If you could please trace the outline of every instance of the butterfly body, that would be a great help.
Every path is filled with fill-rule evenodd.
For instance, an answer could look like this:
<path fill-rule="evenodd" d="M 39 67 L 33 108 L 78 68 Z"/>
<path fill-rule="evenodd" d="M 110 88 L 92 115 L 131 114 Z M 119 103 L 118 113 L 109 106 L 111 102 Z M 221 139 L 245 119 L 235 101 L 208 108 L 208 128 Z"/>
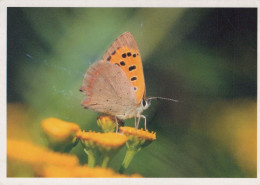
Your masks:
<path fill-rule="evenodd" d="M 137 44 L 132 35 L 128 31 L 117 38 L 103 56 L 102 59 L 92 64 L 88 69 L 84 77 L 82 86 L 80 90 L 85 94 L 84 98 L 81 105 L 85 108 L 91 109 L 95 111 L 112 115 L 119 119 L 138 118 L 137 122 L 135 121 L 135 125 L 138 126 L 141 117 L 145 119 L 145 116 L 142 115 L 143 110 L 147 109 L 149 105 L 145 97 L 145 85 L 141 57 Z"/>

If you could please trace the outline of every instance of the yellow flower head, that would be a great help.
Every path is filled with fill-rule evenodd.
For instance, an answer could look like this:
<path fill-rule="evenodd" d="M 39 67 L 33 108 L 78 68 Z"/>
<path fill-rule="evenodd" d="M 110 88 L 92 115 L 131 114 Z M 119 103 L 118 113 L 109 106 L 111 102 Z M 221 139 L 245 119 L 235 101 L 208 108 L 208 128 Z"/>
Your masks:
<path fill-rule="evenodd" d="M 112 158 L 126 142 L 128 138 L 124 135 L 117 133 L 107 132 L 109 133 L 100 133 L 89 131 L 90 132 L 80 131 L 78 132 L 77 132 L 76 136 L 81 142 L 84 148 L 85 153 L 88 155 L 88 165 L 93 168 L 96 164 L 100 164 L 102 167 L 106 167 Z"/>
<path fill-rule="evenodd" d="M 72 136 L 78 131 L 80 130 L 79 126 L 78 125 L 74 123 L 68 122 L 55 118 L 51 118 L 53 117 L 49 118 L 48 118 L 42 121 L 42 128 L 48 137 L 58 140 L 63 140 L 68 138 Z"/>
<path fill-rule="evenodd" d="M 116 148 L 120 147 L 124 145 L 128 138 L 124 135 L 116 133 L 110 133 L 112 132 L 106 133 L 101 133 L 89 131 L 90 132 L 80 131 L 76 133 L 76 137 L 80 139 L 82 140 L 80 141 L 88 142 L 92 143 L 101 147 L 110 148 Z"/>
<path fill-rule="evenodd" d="M 147 130 L 140 129 L 136 130 L 136 128 L 132 127 L 120 127 L 119 130 L 122 134 L 123 133 L 128 136 L 133 136 L 138 137 L 144 139 L 148 141 L 151 141 L 156 140 L 156 133 L 154 132 L 150 132 Z"/>
<path fill-rule="evenodd" d="M 64 167 L 57 166 L 51 165 L 47 165 L 43 170 L 41 176 L 46 177 L 54 177 L 58 178 L 65 177 L 86 177 L 101 178 L 99 177 L 108 178 L 114 178 L 133 177 L 142 177 L 138 174 L 134 174 L 130 176 L 120 174 L 115 172 L 111 169 L 107 168 L 103 168 L 99 167 L 91 168 L 86 165 L 84 166 Z"/>
<path fill-rule="evenodd" d="M 154 132 L 149 132 L 148 130 L 138 129 L 131 127 L 120 127 L 119 130 L 119 132 L 125 134 L 128 138 L 128 140 L 126 144 L 127 148 L 132 150 L 139 151 L 143 148 L 149 145 L 152 141 L 156 140 L 156 133 Z"/>
<path fill-rule="evenodd" d="M 107 132 L 114 132 L 116 128 L 116 122 L 114 117 L 105 115 L 100 115 L 102 116 L 98 116 L 97 121 L 98 126 L 101 128 L 102 132 L 106 133 Z M 122 120 L 118 119 L 117 118 L 119 126 L 123 126 L 124 124 L 124 122 Z"/>
<path fill-rule="evenodd" d="M 48 118 L 44 120 L 43 120 L 41 125 L 44 132 L 47 138 L 49 146 L 52 150 L 57 151 L 64 152 L 68 152 L 77 144 L 78 140 L 74 137 L 76 133 L 76 132 L 80 130 L 79 126 L 77 124 L 68 122 L 55 118 Z"/>
<path fill-rule="evenodd" d="M 12 139 L 8 139 L 7 142 L 7 156 L 8 160 L 11 160 L 25 163 L 34 166 L 41 166 L 47 164 L 69 166 L 77 165 L 78 163 L 78 158 L 75 156 L 67 154 L 63 154 L 56 152 L 51 151 L 46 148 L 37 146 L 29 142 Z"/>

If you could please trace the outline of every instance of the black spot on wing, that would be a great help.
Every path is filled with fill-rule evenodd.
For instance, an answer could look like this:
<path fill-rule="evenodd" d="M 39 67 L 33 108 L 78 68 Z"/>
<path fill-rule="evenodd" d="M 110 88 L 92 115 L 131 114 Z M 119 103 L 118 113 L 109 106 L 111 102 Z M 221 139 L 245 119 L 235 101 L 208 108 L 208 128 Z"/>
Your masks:
<path fill-rule="evenodd" d="M 125 66 L 125 62 L 123 61 L 121 61 L 120 64 L 121 66 Z"/>
<path fill-rule="evenodd" d="M 133 77 L 132 76 L 131 81 L 133 81 L 137 80 L 137 77 Z"/>
<path fill-rule="evenodd" d="M 132 71 L 136 69 L 136 66 L 134 65 L 129 67 L 129 71 Z"/>

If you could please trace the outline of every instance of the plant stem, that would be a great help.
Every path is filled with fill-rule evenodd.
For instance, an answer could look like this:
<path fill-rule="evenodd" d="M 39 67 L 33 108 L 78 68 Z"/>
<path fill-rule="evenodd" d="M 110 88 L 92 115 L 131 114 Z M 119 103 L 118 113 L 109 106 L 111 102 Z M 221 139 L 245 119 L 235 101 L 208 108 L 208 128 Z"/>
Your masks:
<path fill-rule="evenodd" d="M 136 150 L 130 150 L 128 149 L 126 153 L 125 157 L 119 170 L 119 173 L 124 173 L 125 169 L 127 169 L 134 156 L 137 152 Z"/>
<path fill-rule="evenodd" d="M 90 167 L 94 167 L 95 165 L 95 157 L 93 153 L 94 152 L 88 151 L 85 149 L 84 150 L 88 157 L 88 166 Z"/>
<path fill-rule="evenodd" d="M 106 168 L 110 160 L 110 157 L 109 156 L 105 156 L 104 158 L 101 166 L 105 168 L 105 166 Z"/>

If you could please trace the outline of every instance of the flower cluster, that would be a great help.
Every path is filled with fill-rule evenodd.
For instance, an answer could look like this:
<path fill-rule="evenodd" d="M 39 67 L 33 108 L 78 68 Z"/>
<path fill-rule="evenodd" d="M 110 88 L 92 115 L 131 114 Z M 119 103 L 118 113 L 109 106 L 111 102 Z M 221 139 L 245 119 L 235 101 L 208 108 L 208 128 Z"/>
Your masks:
<path fill-rule="evenodd" d="M 156 134 L 142 129 L 138 130 L 135 128 L 123 126 L 123 122 L 119 119 L 116 124 L 115 118 L 108 116 L 99 116 L 97 122 L 102 131 L 103 132 L 87 131 L 82 131 L 76 123 L 67 122 L 56 118 L 47 118 L 42 121 L 41 126 L 48 144 L 48 148 L 36 145 L 31 142 L 8 138 L 7 147 L 7 155 L 9 164 L 14 163 L 21 163 L 33 167 L 35 176 L 46 177 L 126 177 L 142 177 L 137 174 L 135 174 L 128 176 L 123 174 L 125 170 L 129 165 L 136 153 L 156 139 Z M 124 147 L 126 147 L 126 154 L 118 173 L 108 167 L 112 159 L 119 150 Z M 78 158 L 76 155 L 68 154 L 73 147 L 77 145 L 78 142 L 82 143 L 83 149 L 87 156 L 87 164 L 81 165 L 80 166 Z M 117 123 L 121 126 L 118 133 L 117 131 Z"/>

